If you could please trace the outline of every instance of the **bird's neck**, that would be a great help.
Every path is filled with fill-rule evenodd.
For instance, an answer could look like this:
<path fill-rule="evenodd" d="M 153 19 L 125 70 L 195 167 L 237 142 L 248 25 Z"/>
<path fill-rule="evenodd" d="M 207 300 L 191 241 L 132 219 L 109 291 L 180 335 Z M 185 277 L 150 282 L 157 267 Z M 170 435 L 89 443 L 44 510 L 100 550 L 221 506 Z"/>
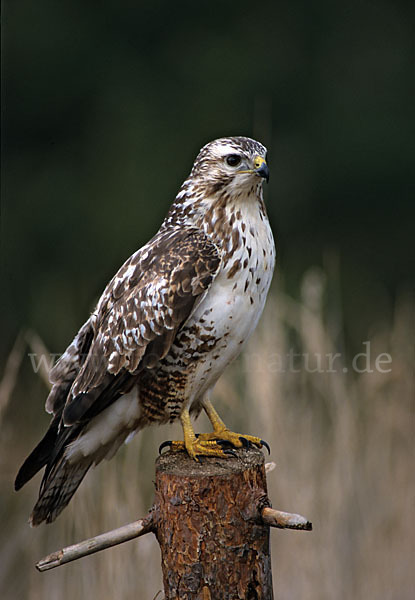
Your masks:
<path fill-rule="evenodd" d="M 246 189 L 239 189 L 237 193 L 230 193 L 226 189 L 217 191 L 214 195 L 207 196 L 207 190 L 191 188 L 185 182 L 178 194 L 164 222 L 163 227 L 196 227 L 200 229 L 219 246 L 227 244 L 235 229 L 241 230 L 246 227 L 254 228 L 262 222 L 267 220 L 267 215 L 263 197 L 262 184 L 259 182 Z"/>

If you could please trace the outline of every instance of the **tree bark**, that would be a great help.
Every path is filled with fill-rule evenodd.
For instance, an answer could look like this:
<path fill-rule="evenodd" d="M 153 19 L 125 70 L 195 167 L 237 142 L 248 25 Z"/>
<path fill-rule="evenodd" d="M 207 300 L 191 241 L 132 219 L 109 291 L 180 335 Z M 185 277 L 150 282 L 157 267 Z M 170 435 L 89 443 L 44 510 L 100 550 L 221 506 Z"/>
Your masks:
<path fill-rule="evenodd" d="M 166 600 L 273 600 L 269 536 L 269 526 L 262 519 L 262 509 L 270 505 L 268 501 L 263 453 L 255 448 L 235 450 L 236 456 L 221 460 L 208 459 L 196 464 L 184 453 L 169 452 L 159 457 L 156 464 L 156 492 L 152 516 L 156 535 L 161 548 L 163 576 Z"/>

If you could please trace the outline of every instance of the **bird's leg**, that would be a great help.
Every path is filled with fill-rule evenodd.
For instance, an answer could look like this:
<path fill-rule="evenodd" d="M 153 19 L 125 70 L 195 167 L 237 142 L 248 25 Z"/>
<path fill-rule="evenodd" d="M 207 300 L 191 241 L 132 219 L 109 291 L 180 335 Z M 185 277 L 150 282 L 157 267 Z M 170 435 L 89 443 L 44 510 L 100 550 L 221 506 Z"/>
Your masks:
<path fill-rule="evenodd" d="M 231 450 L 223 449 L 216 439 L 204 439 L 202 435 L 196 436 L 190 419 L 190 415 L 188 409 L 184 409 L 181 414 L 180 418 L 184 434 L 184 441 L 174 441 L 164 442 L 160 447 L 160 452 L 165 446 L 169 446 L 171 450 L 175 451 L 186 450 L 190 457 L 197 461 L 199 456 L 206 456 L 225 457 L 234 453 Z"/>
<path fill-rule="evenodd" d="M 258 447 L 266 446 L 269 452 L 269 447 L 267 443 L 259 437 L 232 432 L 226 426 L 209 400 L 205 398 L 202 402 L 202 405 L 213 427 L 213 433 L 199 434 L 198 439 L 206 442 L 216 440 L 229 442 L 232 446 L 237 447 L 248 446 L 252 444 Z"/>

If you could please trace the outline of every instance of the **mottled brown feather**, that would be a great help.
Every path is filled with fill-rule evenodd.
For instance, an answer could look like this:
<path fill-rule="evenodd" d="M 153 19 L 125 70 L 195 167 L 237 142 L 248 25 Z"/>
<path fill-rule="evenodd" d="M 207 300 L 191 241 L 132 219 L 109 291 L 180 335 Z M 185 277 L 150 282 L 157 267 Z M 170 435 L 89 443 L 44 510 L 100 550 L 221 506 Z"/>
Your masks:
<path fill-rule="evenodd" d="M 221 138 L 203 147 L 195 161 L 190 176 L 184 181 L 157 235 L 127 260 L 105 289 L 96 309 L 80 330 L 51 373 L 52 388 L 46 403 L 46 409 L 54 415 L 47 433 L 23 464 L 16 479 L 16 490 L 45 465 L 45 470 L 38 499 L 32 517 L 32 524 L 53 521 L 69 501 L 91 465 L 111 457 L 128 435 L 154 422 L 165 423 L 177 419 L 185 406 L 196 415 L 201 411 L 201 400 L 236 354 L 235 342 L 240 347 L 249 336 L 262 310 L 274 266 L 274 245 L 262 196 L 262 180 L 252 168 L 258 155 L 265 159 L 266 150 L 259 142 L 243 137 Z M 229 168 L 226 158 L 229 153 L 241 155 L 243 176 Z"/>
<path fill-rule="evenodd" d="M 133 374 L 140 368 L 153 368 L 167 353 L 179 327 L 188 317 L 198 297 L 205 292 L 219 268 L 220 260 L 217 248 L 200 230 L 192 228 L 177 230 L 160 233 L 124 264 L 107 287 L 94 315 L 94 329 L 98 331 L 90 347 L 89 352 L 74 382 L 64 413 L 65 424 L 72 424 L 71 414 L 81 418 L 95 400 L 92 396 L 86 397 L 94 388 L 99 387 L 108 373 L 116 376 L 124 369 Z M 74 405 L 81 402 L 85 409 L 76 411 Z M 63 372 L 64 364 L 58 368 Z"/>

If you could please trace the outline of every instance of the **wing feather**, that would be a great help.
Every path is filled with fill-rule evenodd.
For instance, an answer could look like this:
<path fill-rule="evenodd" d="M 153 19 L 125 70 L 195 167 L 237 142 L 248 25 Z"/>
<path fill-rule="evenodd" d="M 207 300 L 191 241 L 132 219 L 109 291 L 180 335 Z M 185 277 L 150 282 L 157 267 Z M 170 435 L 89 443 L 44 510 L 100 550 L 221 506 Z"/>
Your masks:
<path fill-rule="evenodd" d="M 101 394 L 97 393 L 106 382 L 109 374 L 115 377 L 127 372 L 133 377 L 143 368 L 153 369 L 160 360 L 166 356 L 178 330 L 190 315 L 196 303 L 208 288 L 219 269 L 220 257 L 217 247 L 197 228 L 178 229 L 161 232 L 126 262 L 105 289 L 92 318 L 94 334 L 88 354 L 81 367 L 68 397 L 64 413 L 64 424 L 72 424 L 90 412 L 93 405 L 100 402 Z M 94 408 L 94 415 L 100 405 Z"/>
<path fill-rule="evenodd" d="M 65 403 L 74 380 L 79 372 L 88 354 L 93 338 L 94 334 L 91 317 L 81 328 L 70 345 L 51 370 L 49 376 L 50 381 L 53 385 L 47 398 L 45 408 L 48 413 L 56 414 L 61 410 Z"/>

